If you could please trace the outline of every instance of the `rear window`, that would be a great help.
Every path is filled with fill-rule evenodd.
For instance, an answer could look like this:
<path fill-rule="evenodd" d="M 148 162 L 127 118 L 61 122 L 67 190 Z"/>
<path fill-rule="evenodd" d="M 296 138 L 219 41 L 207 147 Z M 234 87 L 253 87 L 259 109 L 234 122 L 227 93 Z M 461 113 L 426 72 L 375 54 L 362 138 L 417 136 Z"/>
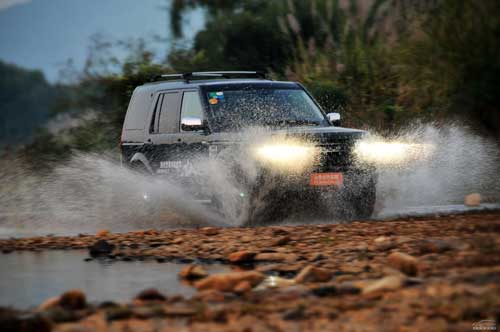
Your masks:
<path fill-rule="evenodd" d="M 148 112 L 151 104 L 151 96 L 146 89 L 137 88 L 134 92 L 126 114 L 124 126 L 124 130 L 135 130 L 144 129 L 146 124 Z"/>

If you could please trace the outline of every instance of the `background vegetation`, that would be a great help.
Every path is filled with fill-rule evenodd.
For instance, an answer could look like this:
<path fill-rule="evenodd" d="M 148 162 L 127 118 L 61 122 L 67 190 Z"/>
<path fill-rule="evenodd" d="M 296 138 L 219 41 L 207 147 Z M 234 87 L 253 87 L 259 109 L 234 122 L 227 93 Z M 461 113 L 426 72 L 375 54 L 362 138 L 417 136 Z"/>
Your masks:
<path fill-rule="evenodd" d="M 264 70 L 273 78 L 299 81 L 305 84 L 327 110 L 341 111 L 346 126 L 367 127 L 381 131 L 393 129 L 415 121 L 445 121 L 461 119 L 486 135 L 500 136 L 500 2 L 496 0 L 189 0 L 172 0 L 171 19 L 172 30 L 177 38 L 183 37 L 181 20 L 194 8 L 204 8 L 206 15 L 206 25 L 195 37 L 191 47 L 173 48 L 161 64 L 153 62 L 154 55 L 143 41 L 129 46 L 131 56 L 119 63 L 112 55 L 112 44 L 100 41 L 91 45 L 92 52 L 83 71 L 75 73 L 73 83 L 49 88 L 39 73 L 20 74 L 15 76 L 30 75 L 29 84 L 38 84 L 38 89 L 48 89 L 46 96 L 52 102 L 40 103 L 40 109 L 19 102 L 15 107 L 31 110 L 38 122 L 46 118 L 50 106 L 52 121 L 69 124 L 57 126 L 46 126 L 37 133 L 37 139 L 22 149 L 23 154 L 39 161 L 49 161 L 67 156 L 72 150 L 103 151 L 116 147 L 129 98 L 134 88 L 159 73 L 211 70 L 252 69 Z M 11 121 L 7 123 L 2 99 L 2 124 L 16 128 Z M 11 138 L 18 134 L 3 131 L 4 137 Z M 37 90 L 25 84 L 22 89 L 29 89 L 30 94 Z M 33 128 L 25 125 L 19 128 Z"/>

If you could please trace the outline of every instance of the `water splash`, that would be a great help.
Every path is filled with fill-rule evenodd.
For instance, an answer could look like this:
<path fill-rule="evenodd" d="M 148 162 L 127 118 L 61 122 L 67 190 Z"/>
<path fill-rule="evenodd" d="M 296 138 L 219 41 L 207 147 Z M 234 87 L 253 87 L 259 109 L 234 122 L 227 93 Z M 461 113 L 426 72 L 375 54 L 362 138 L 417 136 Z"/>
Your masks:
<path fill-rule="evenodd" d="M 390 136 L 388 140 L 411 142 L 432 148 L 428 151 L 410 159 L 407 163 L 393 167 L 386 165 L 378 166 L 379 178 L 377 192 L 379 208 L 383 208 L 387 211 L 400 209 L 413 206 L 425 206 L 455 204 L 462 204 L 465 195 L 474 192 L 480 193 L 486 201 L 497 202 L 500 198 L 500 156 L 498 144 L 491 140 L 477 135 L 465 127 L 457 124 L 442 126 L 429 124 L 425 125 L 417 125 L 406 128 Z"/>
<path fill-rule="evenodd" d="M 274 205 L 263 197 L 276 183 L 257 184 L 258 168 L 252 155 L 245 149 L 237 151 L 228 149 L 216 158 L 203 158 L 193 161 L 192 172 L 207 192 L 216 193 L 221 213 L 217 213 L 197 202 L 193 188 L 187 188 L 173 179 L 145 176 L 121 166 L 114 155 L 76 154 L 68 161 L 56 166 L 51 173 L 43 175 L 32 174 L 19 160 L 5 161 L 0 174 L 0 228 L 14 230 L 14 233 L 68 233 L 91 232 L 103 228 L 119 231 L 143 228 L 195 227 L 203 225 L 238 226 L 246 219 L 250 204 Z M 416 125 L 385 137 L 374 135 L 371 139 L 382 139 L 386 142 L 412 142 L 416 144 L 433 146 L 432 154 L 418 155 L 402 163 L 378 165 L 377 210 L 390 211 L 412 206 L 422 206 L 461 203 L 465 195 L 472 192 L 479 192 L 488 200 L 497 202 L 500 198 L 500 155 L 496 143 L 476 135 L 462 126 Z M 262 129 L 252 129 L 240 135 L 237 139 L 246 142 L 246 146 L 257 146 L 265 140 L 266 134 Z M 261 197 L 250 202 L 249 186 L 262 186 Z M 306 211 L 294 221 L 302 224 L 311 222 L 310 212 Z M 323 208 L 344 204 L 329 199 Z M 335 222 L 331 219 L 320 222 Z"/>

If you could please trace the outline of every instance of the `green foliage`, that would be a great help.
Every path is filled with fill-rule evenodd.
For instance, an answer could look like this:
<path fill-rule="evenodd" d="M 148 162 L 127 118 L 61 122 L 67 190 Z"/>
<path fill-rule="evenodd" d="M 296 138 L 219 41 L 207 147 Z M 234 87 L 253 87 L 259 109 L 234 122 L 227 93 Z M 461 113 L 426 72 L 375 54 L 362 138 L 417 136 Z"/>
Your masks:
<path fill-rule="evenodd" d="M 196 34 L 192 46 L 187 49 L 174 49 L 163 64 L 153 62 L 154 56 L 143 40 L 130 49 L 130 58 L 119 64 L 110 51 L 110 43 L 96 37 L 87 66 L 76 83 L 65 87 L 52 110 L 57 114 L 70 114 L 81 119 L 80 123 L 57 132 L 41 131 L 37 139 L 26 151 L 34 156 L 45 155 L 48 161 L 66 156 L 74 149 L 104 151 L 117 145 L 125 112 L 133 89 L 160 73 L 206 70 L 256 69 L 265 70 L 275 79 L 295 80 L 303 83 L 328 111 L 341 111 L 346 126 L 367 127 L 383 130 L 403 125 L 414 120 L 434 120 L 462 117 L 495 134 L 500 134 L 500 2 L 495 0 L 273 0 L 174 0 L 170 9 L 172 29 L 176 36 L 182 36 L 182 17 L 195 8 L 203 8 L 206 14 L 206 26 Z M 29 81 L 42 81 L 31 77 Z"/>
<path fill-rule="evenodd" d="M 43 75 L 40 71 L 26 70 L 0 61 L 0 146 L 3 144 L 13 144 L 26 143 L 30 142 L 34 131 L 40 124 L 46 122 L 49 116 L 50 110 L 54 103 L 53 101 L 62 89 L 50 86 L 46 81 Z"/>
<path fill-rule="evenodd" d="M 466 0 L 443 0 L 421 21 L 423 35 L 417 35 L 400 46 L 400 52 L 403 59 L 399 73 L 401 77 L 401 84 L 405 92 L 401 96 L 401 103 L 414 109 L 433 114 L 438 113 L 451 114 L 474 120 L 491 132 L 499 134 L 500 128 L 500 2 L 489 0 L 482 1 Z"/>

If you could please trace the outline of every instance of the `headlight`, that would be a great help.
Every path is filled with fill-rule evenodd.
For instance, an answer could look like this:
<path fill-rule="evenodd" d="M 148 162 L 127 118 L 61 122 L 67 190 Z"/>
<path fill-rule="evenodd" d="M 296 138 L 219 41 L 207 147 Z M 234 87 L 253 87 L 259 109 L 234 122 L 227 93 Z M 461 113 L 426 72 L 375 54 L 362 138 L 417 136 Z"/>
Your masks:
<path fill-rule="evenodd" d="M 355 153 L 359 160 L 378 164 L 393 165 L 403 164 L 412 161 L 427 159 L 434 151 L 434 146 L 430 144 L 419 144 L 399 142 L 369 141 L 361 141 L 356 144 Z"/>
<path fill-rule="evenodd" d="M 314 146 L 310 146 L 297 142 L 279 142 L 266 144 L 255 148 L 254 153 L 256 159 L 275 168 L 279 168 L 280 170 L 301 171 L 312 165 L 317 154 L 317 150 Z"/>

